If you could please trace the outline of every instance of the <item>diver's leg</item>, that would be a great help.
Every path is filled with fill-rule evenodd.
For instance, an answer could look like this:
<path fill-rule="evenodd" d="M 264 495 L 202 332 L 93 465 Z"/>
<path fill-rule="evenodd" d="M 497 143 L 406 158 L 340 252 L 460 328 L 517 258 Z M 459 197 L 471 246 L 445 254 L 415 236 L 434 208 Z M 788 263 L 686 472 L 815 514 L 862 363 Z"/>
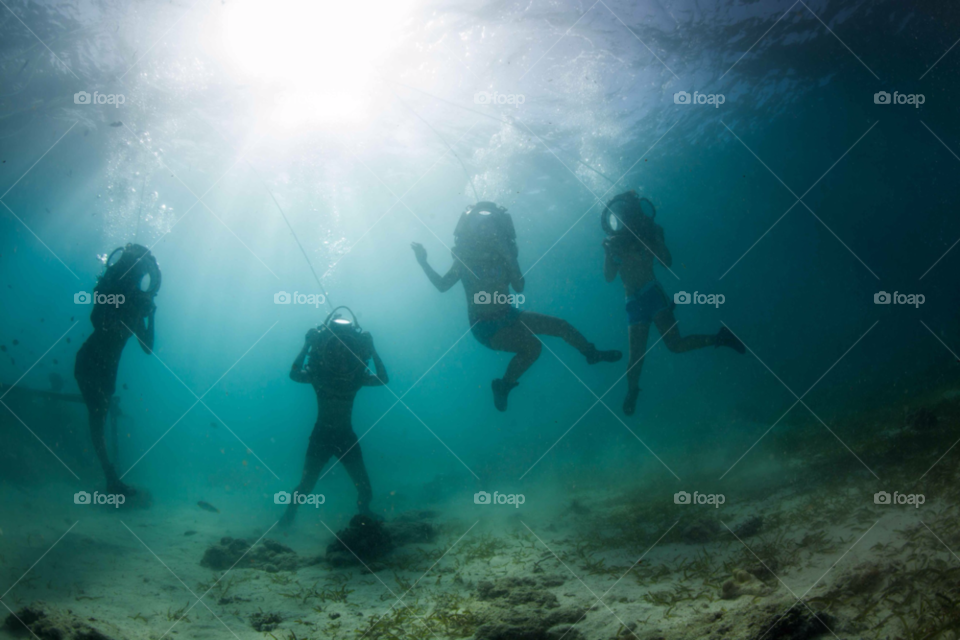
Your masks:
<path fill-rule="evenodd" d="M 622 354 L 618 351 L 600 351 L 591 343 L 568 321 L 556 317 L 525 311 L 520 315 L 519 322 L 535 334 L 559 337 L 583 354 L 591 365 L 602 361 L 613 362 L 622 359 Z"/>
<path fill-rule="evenodd" d="M 340 461 L 357 489 L 358 496 L 357 500 L 358 512 L 364 515 L 373 516 L 369 506 L 372 499 L 372 489 L 368 474 L 364 463 L 361 450 L 355 434 L 351 431 L 352 438 L 345 438 L 343 443 Z"/>
<path fill-rule="evenodd" d="M 518 321 L 500 329 L 490 340 L 490 345 L 494 350 L 511 352 L 516 354 L 509 364 L 503 379 L 507 384 L 514 385 L 523 374 L 540 356 L 542 349 L 542 345 L 538 338 Z M 526 313 L 521 316 L 522 320 Z"/>
<path fill-rule="evenodd" d="M 664 343 L 671 352 L 680 353 L 717 345 L 717 335 L 711 335 L 699 334 L 681 337 L 673 311 L 665 308 L 654 317 L 654 321 L 663 338 Z"/>
<path fill-rule="evenodd" d="M 74 375 L 85 403 L 88 409 L 89 425 L 93 447 L 104 473 L 108 493 L 121 494 L 129 497 L 136 494 L 135 490 L 122 482 L 107 452 L 105 433 L 107 420 L 115 385 L 116 373 L 119 362 L 104 362 L 87 342 L 78 351 L 75 362 Z"/>
<path fill-rule="evenodd" d="M 110 403 L 110 396 L 103 389 L 83 378 L 79 379 L 81 392 L 88 409 L 89 425 L 93 447 L 104 473 L 108 493 L 122 494 L 128 497 L 134 495 L 136 491 L 122 482 L 107 452 L 105 432 Z"/>
<path fill-rule="evenodd" d="M 561 338 L 570 345 L 583 354 L 594 346 L 569 322 L 560 318 L 528 311 L 524 311 L 520 316 L 519 321 L 533 333 L 539 335 L 547 335 Z"/>
<path fill-rule="evenodd" d="M 519 322 L 515 322 L 501 329 L 490 339 L 489 346 L 495 350 L 515 353 L 516 355 L 512 358 L 502 379 L 496 379 L 492 381 L 492 387 L 495 407 L 500 411 L 505 411 L 507 407 L 507 398 L 510 391 L 518 385 L 518 380 L 523 374 L 540 356 L 542 349 L 542 344 L 538 338 Z"/>
<path fill-rule="evenodd" d="M 626 415 L 633 415 L 639 393 L 639 381 L 642 369 L 650 327 L 650 323 L 638 323 L 628 327 L 629 349 L 629 364 L 626 376 L 628 387 L 627 394 L 623 406 L 623 410 Z"/>
<path fill-rule="evenodd" d="M 326 440 L 326 429 L 318 424 L 314 429 L 309 440 L 302 474 L 300 482 L 293 493 L 306 494 L 311 492 L 316 484 L 322 470 L 333 453 Z M 297 502 L 292 497 L 281 520 L 281 525 L 291 525 L 296 515 Z"/>
<path fill-rule="evenodd" d="M 110 422 L 110 427 L 109 431 L 110 437 L 110 456 L 115 466 L 119 464 L 119 406 L 113 404 L 113 398 L 111 398 L 111 405 L 108 414 Z"/>
<path fill-rule="evenodd" d="M 90 431 L 94 450 L 97 456 L 105 475 L 108 493 L 122 493 L 126 495 L 130 489 L 120 479 L 114 466 L 110 460 L 107 451 L 105 435 L 106 420 L 108 413 L 108 402 L 93 401 L 88 403 L 88 407 Z"/>

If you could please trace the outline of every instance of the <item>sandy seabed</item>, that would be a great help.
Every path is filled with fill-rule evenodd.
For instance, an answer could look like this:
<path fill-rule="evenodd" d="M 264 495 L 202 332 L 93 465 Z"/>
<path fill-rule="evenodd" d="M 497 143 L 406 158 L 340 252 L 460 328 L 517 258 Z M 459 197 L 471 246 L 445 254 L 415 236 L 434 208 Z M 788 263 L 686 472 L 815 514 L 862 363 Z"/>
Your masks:
<path fill-rule="evenodd" d="M 73 489 L 63 486 L 34 491 L 2 487 L 0 558 L 7 610 L 25 618 L 38 639 L 159 638 L 475 638 L 479 640 L 740 638 L 747 639 L 868 638 L 955 639 L 960 629 L 960 531 L 957 496 L 957 463 L 950 454 L 960 413 L 958 393 L 938 394 L 917 417 L 891 419 L 870 437 L 850 447 L 885 471 L 882 481 L 841 446 L 828 447 L 822 435 L 805 449 L 799 446 L 778 476 L 797 478 L 768 491 L 751 480 L 725 496 L 724 505 L 675 504 L 667 481 L 628 490 L 585 489 L 548 504 L 480 507 L 463 500 L 390 517 L 420 524 L 434 532 L 431 541 L 409 541 L 383 556 L 345 567 L 324 557 L 338 527 L 324 521 L 323 511 L 304 511 L 293 529 L 283 532 L 273 519 L 256 522 L 203 511 L 196 507 L 158 504 L 148 509 L 76 507 L 76 512 L 38 506 L 63 502 Z M 200 564 L 206 553 L 226 537 L 243 539 L 254 548 L 226 571 Z M 922 495 L 923 504 L 877 504 L 875 493 L 890 492 L 892 502 Z M 30 637 L 10 615 L 0 637 Z M 267 546 L 283 551 L 284 562 L 264 560 Z M 906 453 L 910 463 L 885 465 Z"/>

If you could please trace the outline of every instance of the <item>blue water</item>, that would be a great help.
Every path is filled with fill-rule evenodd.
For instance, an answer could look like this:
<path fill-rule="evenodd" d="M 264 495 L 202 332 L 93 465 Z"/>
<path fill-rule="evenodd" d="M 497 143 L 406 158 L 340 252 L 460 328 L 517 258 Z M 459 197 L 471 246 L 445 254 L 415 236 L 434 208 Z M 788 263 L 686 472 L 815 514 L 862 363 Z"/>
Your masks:
<path fill-rule="evenodd" d="M 117 390 L 123 411 L 118 467 L 133 485 L 151 490 L 155 509 L 194 509 L 198 499 L 216 503 L 232 526 L 266 530 L 280 515 L 271 495 L 296 485 L 317 411 L 314 394 L 287 376 L 307 329 L 323 321 L 329 306 L 274 305 L 275 292 L 322 293 L 270 193 L 276 195 L 333 305 L 348 305 L 372 334 L 390 375 L 389 388 L 361 389 L 352 418 L 374 486 L 374 510 L 386 517 L 427 504 L 431 480 L 447 486 L 441 499 L 466 508 L 477 490 L 526 493 L 528 503 L 555 502 L 583 485 L 614 490 L 723 474 L 800 398 L 837 434 L 821 431 L 824 448 L 843 450 L 847 417 L 884 407 L 897 414 L 957 376 L 960 324 L 956 283 L 960 221 L 955 214 L 960 130 L 956 121 L 959 22 L 956 7 L 924 2 L 683 2 L 501 4 L 440 2 L 405 6 L 373 60 L 352 69 L 366 84 L 341 88 L 328 69 L 345 61 L 303 46 L 307 60 L 277 60 L 250 72 L 222 42 L 233 12 L 252 9 L 225 3 L 6 2 L 0 22 L 0 202 L 0 344 L 0 383 L 47 391 L 53 372 L 76 394 L 72 371 L 76 351 L 90 333 L 89 308 L 72 302 L 75 293 L 92 289 L 103 266 L 97 257 L 133 240 L 152 248 L 164 274 L 157 302 L 155 358 L 128 343 L 120 365 Z M 497 201 L 513 215 L 526 283 L 524 308 L 566 318 L 601 348 L 628 349 L 622 285 L 603 281 L 599 203 L 630 188 L 653 200 L 673 258 L 672 271 L 656 267 L 664 290 L 724 294 L 722 307 L 678 306 L 676 314 L 682 334 L 715 333 L 723 322 L 748 345 L 746 356 L 711 348 L 678 356 L 658 343 L 645 359 L 637 415 L 622 414 L 625 362 L 588 367 L 570 347 L 552 338 L 501 414 L 493 407 L 489 381 L 501 376 L 510 356 L 486 349 L 469 334 L 461 285 L 441 296 L 424 277 L 408 244 L 422 242 L 435 269 L 447 271 L 457 218 L 476 199 Z M 3 484 L 31 491 L 53 486 L 69 508 L 69 491 L 103 489 L 80 405 L 25 401 L 0 416 L 8 462 Z M 354 489 L 337 467 L 315 489 L 328 497 L 324 520 L 342 527 L 354 512 Z M 762 476 L 775 485 L 785 477 L 761 446 L 740 460 L 727 481 Z M 879 291 L 924 295 L 920 307 L 873 304 Z M 675 104 L 678 91 L 724 95 L 722 106 Z M 124 95 L 122 106 L 74 103 L 79 91 Z M 276 116 L 285 92 L 302 104 L 309 90 L 308 116 Z M 874 93 L 922 94 L 923 105 L 875 104 Z M 354 92 L 364 106 L 327 116 L 321 108 Z M 365 16 L 350 14 L 339 29 L 363 45 Z M 800 404 L 775 429 L 788 430 L 813 419 Z M 523 95 L 523 104 L 483 104 L 477 93 Z M 314 9 L 303 8 L 322 35 L 332 29 Z M 277 28 L 264 4 L 263 33 Z M 865 461 L 882 476 L 884 463 Z"/>

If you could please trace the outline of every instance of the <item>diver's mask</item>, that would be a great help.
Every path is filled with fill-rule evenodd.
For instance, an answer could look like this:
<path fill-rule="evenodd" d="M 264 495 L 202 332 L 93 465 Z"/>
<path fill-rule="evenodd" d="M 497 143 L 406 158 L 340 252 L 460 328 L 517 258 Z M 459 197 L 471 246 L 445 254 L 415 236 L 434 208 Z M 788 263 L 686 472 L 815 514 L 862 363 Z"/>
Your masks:
<path fill-rule="evenodd" d="M 142 293 L 151 297 L 156 296 L 161 286 L 162 276 L 157 260 L 146 246 L 128 243 L 125 247 L 119 247 L 110 254 L 105 263 L 105 269 L 102 279 L 111 281 L 115 284 L 122 280 L 133 279 L 136 283 L 136 288 Z"/>
<path fill-rule="evenodd" d="M 512 220 L 506 209 L 488 201 L 482 201 L 468 207 L 461 216 L 454 233 L 458 239 L 485 240 L 502 239 L 515 242 L 516 235 Z"/>
<path fill-rule="evenodd" d="M 632 190 L 616 196 L 608 202 L 601 213 L 601 227 L 607 235 L 614 235 L 627 228 L 635 233 L 641 228 L 645 221 L 654 221 L 656 214 L 656 209 L 649 199 L 640 197 Z"/>
<path fill-rule="evenodd" d="M 311 347 L 310 368 L 321 368 L 337 376 L 347 377 L 353 375 L 358 369 L 366 366 L 366 362 L 370 355 L 363 337 L 363 333 L 355 314 L 345 305 L 333 310 L 322 324 L 317 327 L 317 338 Z M 350 313 L 349 319 L 338 312 L 341 308 Z"/>

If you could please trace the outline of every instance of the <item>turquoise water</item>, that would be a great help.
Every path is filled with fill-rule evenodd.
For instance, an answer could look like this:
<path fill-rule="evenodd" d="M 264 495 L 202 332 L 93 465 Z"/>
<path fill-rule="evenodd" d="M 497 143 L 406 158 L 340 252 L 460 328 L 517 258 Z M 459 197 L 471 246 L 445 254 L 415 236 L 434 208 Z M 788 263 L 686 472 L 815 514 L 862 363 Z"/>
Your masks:
<path fill-rule="evenodd" d="M 728 494 L 810 481 L 807 452 L 772 444 L 774 437 L 810 427 L 839 470 L 880 485 L 912 460 L 880 458 L 849 442 L 883 441 L 878 413 L 895 422 L 956 382 L 960 344 L 955 205 L 960 135 L 954 113 L 960 20 L 955 7 L 921 2 L 656 2 L 528 5 L 433 3 L 359 8 L 293 3 L 275 7 L 227 1 L 190 3 L 7 2 L 3 7 L 0 73 L 0 266 L 0 380 L 4 386 L 2 488 L 13 506 L 26 495 L 39 513 L 84 524 L 70 494 L 104 489 L 80 403 L 22 393 L 51 389 L 50 374 L 60 375 L 63 394 L 77 394 L 72 363 L 90 330 L 89 306 L 74 304 L 74 293 L 92 290 L 103 266 L 98 257 L 130 241 L 149 246 L 162 268 L 154 357 L 127 343 L 116 382 L 122 410 L 116 466 L 132 485 L 149 490 L 160 520 L 190 529 L 200 500 L 217 505 L 221 519 L 204 534 L 261 536 L 281 515 L 271 496 L 296 485 L 317 411 L 314 395 L 287 376 L 307 329 L 323 321 L 330 306 L 274 305 L 278 291 L 320 294 L 355 311 L 383 357 L 391 383 L 359 391 L 353 419 L 374 488 L 373 510 L 388 520 L 409 509 L 438 509 L 474 521 L 473 492 L 523 493 L 532 519 L 588 489 L 615 500 L 619 492 L 651 489 L 650 501 L 671 502 L 670 494 L 699 485 Z M 746 355 L 712 348 L 680 355 L 657 343 L 645 359 L 637 413 L 622 415 L 625 362 L 587 366 L 573 349 L 551 337 L 501 414 L 493 406 L 489 383 L 502 375 L 510 356 L 486 349 L 470 335 L 460 284 L 441 296 L 424 277 L 408 244 L 420 241 L 441 274 L 452 264 L 453 230 L 463 209 L 478 200 L 496 201 L 512 214 L 526 283 L 524 309 L 563 317 L 601 348 L 628 350 L 622 286 L 604 282 L 600 204 L 630 188 L 653 200 L 673 259 L 672 268 L 655 267 L 665 291 L 724 295 L 722 306 L 678 305 L 675 314 L 683 335 L 729 328 L 749 347 Z M 322 511 L 301 513 L 298 553 L 321 553 L 331 531 L 344 527 L 354 512 L 354 487 L 337 466 L 314 490 L 327 496 Z M 12 584 L 47 546 L 25 539 L 32 516 L 9 507 L 3 582 Z M 878 292 L 923 295 L 922 306 L 874 304 Z M 723 104 L 676 104 L 675 93 L 723 95 Z M 876 104 L 877 92 L 922 97 L 922 104 Z M 77 93 L 123 97 L 121 105 L 77 103 Z M 317 283 L 277 205 L 286 215 L 323 285 Z M 931 444 L 930 462 L 949 451 L 948 439 Z M 493 533 L 511 530 L 495 518 Z"/>

